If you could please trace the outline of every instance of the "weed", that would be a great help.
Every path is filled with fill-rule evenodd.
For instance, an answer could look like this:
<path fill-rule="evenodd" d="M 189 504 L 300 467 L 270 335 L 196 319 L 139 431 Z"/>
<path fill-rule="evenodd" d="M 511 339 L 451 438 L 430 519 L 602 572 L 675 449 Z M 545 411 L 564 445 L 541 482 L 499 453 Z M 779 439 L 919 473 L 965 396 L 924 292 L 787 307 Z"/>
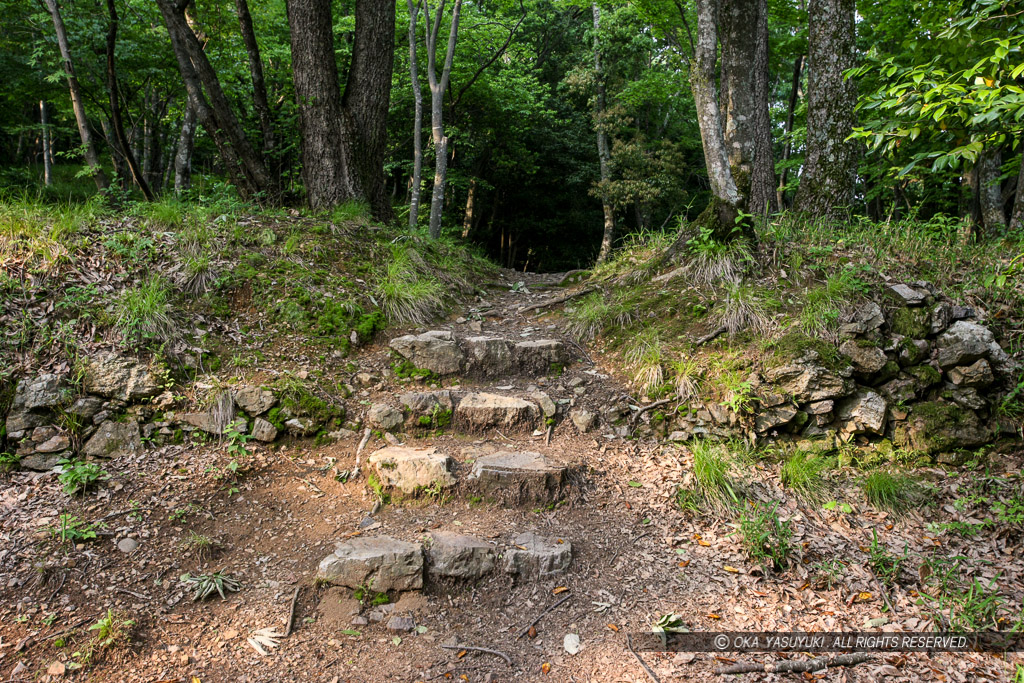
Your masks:
<path fill-rule="evenodd" d="M 830 590 L 838 584 L 844 573 L 847 565 L 838 559 L 831 559 L 817 562 L 810 567 L 813 577 L 813 582 L 816 587 L 823 589 Z"/>
<path fill-rule="evenodd" d="M 391 260 L 388 264 L 383 278 L 378 282 L 376 290 L 381 300 L 381 307 L 389 320 L 398 323 L 426 324 L 443 310 L 443 289 L 440 283 L 430 275 L 420 273 L 417 269 L 417 261 L 422 262 L 422 257 L 402 244 L 392 246 Z"/>
<path fill-rule="evenodd" d="M 697 512 L 705 505 L 720 512 L 736 503 L 738 499 L 733 484 L 728 475 L 730 464 L 723 447 L 706 440 L 692 442 L 690 449 L 693 456 L 693 465 L 688 486 L 677 489 L 676 499 L 681 509 Z"/>
<path fill-rule="evenodd" d="M 372 473 L 367 476 L 367 484 L 370 488 L 379 504 L 383 506 L 390 502 L 390 495 L 386 490 L 384 484 L 379 480 L 375 474 Z"/>
<path fill-rule="evenodd" d="M 862 482 L 863 491 L 869 503 L 877 508 L 897 513 L 905 511 L 914 505 L 921 498 L 922 487 L 914 478 L 900 474 L 895 474 L 882 470 L 878 470 L 868 475 Z"/>
<path fill-rule="evenodd" d="M 109 478 L 108 473 L 95 463 L 62 458 L 58 463 L 61 469 L 58 479 L 67 494 L 73 495 L 85 493 L 90 488 L 99 482 Z"/>
<path fill-rule="evenodd" d="M 725 327 L 730 336 L 749 329 L 752 334 L 765 335 L 770 331 L 773 322 L 770 313 L 767 294 L 762 288 L 739 281 L 730 281 L 725 286 L 725 295 L 717 311 L 716 317 L 720 326 Z"/>
<path fill-rule="evenodd" d="M 747 504 L 739 520 L 739 529 L 742 539 L 743 548 L 749 558 L 767 570 L 782 571 L 787 567 L 791 550 L 790 541 L 792 534 L 791 522 L 780 520 L 776 512 L 777 501 L 768 506 L 754 505 Z"/>
<path fill-rule="evenodd" d="M 243 422 L 239 421 L 228 426 L 224 433 L 227 440 L 227 450 L 233 457 L 246 457 L 250 455 L 249 451 L 246 447 L 247 443 L 254 438 L 251 434 L 247 434 L 240 431 L 240 428 L 244 426 Z"/>
<path fill-rule="evenodd" d="M 97 529 L 103 528 L 102 524 L 86 522 L 73 515 L 61 514 L 56 526 L 50 528 L 50 535 L 63 543 L 75 543 L 97 539 Z"/>
<path fill-rule="evenodd" d="M 907 549 L 905 545 L 903 556 L 895 555 L 878 542 L 877 530 L 872 529 L 872 541 L 869 551 L 869 563 L 874 574 L 884 584 L 891 587 L 898 579 L 907 556 Z"/>
<path fill-rule="evenodd" d="M 181 543 L 182 550 L 194 555 L 197 560 L 201 563 L 205 563 L 211 559 L 213 552 L 220 546 L 219 542 L 205 535 L 190 530 L 185 538 Z"/>
<path fill-rule="evenodd" d="M 696 399 L 700 394 L 702 371 L 699 363 L 695 358 L 689 357 L 668 363 L 671 374 L 672 385 L 678 399 L 684 402 Z"/>
<path fill-rule="evenodd" d="M 187 573 L 180 577 L 181 582 L 193 587 L 193 601 L 199 601 L 211 596 L 216 592 L 222 599 L 226 599 L 226 592 L 238 592 L 241 588 L 241 583 L 222 571 L 194 576 Z"/>
<path fill-rule="evenodd" d="M 641 392 L 648 395 L 664 384 L 664 372 L 662 364 L 663 356 L 662 344 L 657 331 L 653 328 L 648 328 L 633 337 L 625 352 L 625 359 L 634 373 L 634 380 L 639 386 Z"/>
<path fill-rule="evenodd" d="M 636 310 L 625 303 L 621 297 L 613 296 L 609 298 L 603 292 L 596 292 L 582 298 L 566 311 L 568 322 L 566 329 L 569 334 L 582 341 L 590 341 L 608 326 L 624 327 L 632 323 L 636 316 Z"/>
<path fill-rule="evenodd" d="M 749 245 L 745 240 L 738 239 L 727 242 L 721 242 L 714 239 L 712 229 L 703 226 L 698 235 L 687 242 L 688 254 L 684 268 L 689 280 L 699 286 L 710 287 L 721 281 L 734 282 L 740 280 L 747 265 L 755 261 Z"/>
<path fill-rule="evenodd" d="M 373 606 L 388 604 L 391 600 L 386 592 L 373 591 L 372 586 L 373 581 L 372 579 L 366 583 L 358 585 L 353 592 L 353 598 L 363 604 L 367 603 Z"/>
<path fill-rule="evenodd" d="M 136 622 L 108 609 L 107 614 L 89 627 L 88 631 L 95 631 L 96 646 L 102 650 L 118 643 L 130 640 L 130 633 Z"/>
<path fill-rule="evenodd" d="M 830 459 L 821 455 L 804 451 L 798 449 L 786 460 L 781 470 L 781 480 L 785 486 L 799 493 L 809 500 L 816 501 L 821 499 L 826 484 L 821 474 L 833 464 Z"/>
<path fill-rule="evenodd" d="M 15 470 L 20 466 L 21 456 L 15 453 L 9 452 L 0 452 L 0 473 L 6 473 Z"/>
<path fill-rule="evenodd" d="M 164 343 L 175 337 L 175 326 L 170 312 L 169 293 L 166 282 L 161 278 L 154 275 L 136 287 L 129 287 L 122 291 L 114 306 L 114 325 L 120 333 L 125 344 L 129 346 L 136 346 L 148 343 Z"/>

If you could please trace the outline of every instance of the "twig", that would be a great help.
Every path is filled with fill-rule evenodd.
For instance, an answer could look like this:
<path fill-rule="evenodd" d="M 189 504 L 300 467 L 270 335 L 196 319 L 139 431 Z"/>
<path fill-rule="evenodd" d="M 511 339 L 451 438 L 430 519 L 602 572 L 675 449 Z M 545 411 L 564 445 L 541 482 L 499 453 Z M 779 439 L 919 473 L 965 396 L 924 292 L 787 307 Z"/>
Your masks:
<path fill-rule="evenodd" d="M 552 435 L 553 426 L 549 424 L 545 437 L 545 444 L 546 446 L 550 444 L 551 435 Z"/>
<path fill-rule="evenodd" d="M 296 606 L 300 590 L 300 587 L 297 586 L 291 599 L 289 611 L 289 615 L 284 636 L 287 638 L 291 634 L 293 626 Z"/>
<path fill-rule="evenodd" d="M 478 652 L 489 654 L 500 657 L 505 660 L 508 665 L 512 667 L 512 661 L 510 657 L 502 652 L 486 648 L 480 647 L 461 645 L 441 645 L 442 649 L 455 650 L 462 650 Z"/>
<path fill-rule="evenodd" d="M 649 536 L 652 532 L 648 532 L 638 536 L 631 541 L 629 545 L 633 545 L 640 540 L 645 537 Z M 610 565 L 614 565 L 615 561 L 621 552 L 622 548 L 621 546 L 613 555 L 609 563 Z"/>
<path fill-rule="evenodd" d="M 358 468 L 360 461 L 360 454 L 367 444 L 370 438 L 372 432 L 370 428 L 366 428 L 364 431 L 364 434 L 357 448 L 356 453 L 356 467 Z"/>
<path fill-rule="evenodd" d="M 545 616 L 564 603 L 572 597 L 572 594 L 568 594 L 546 609 L 529 624 L 517 637 L 517 640 L 528 634 L 529 630 L 542 620 Z"/>
<path fill-rule="evenodd" d="M 896 614 L 896 610 L 890 600 L 888 593 L 883 585 L 874 572 L 875 571 L 868 570 L 870 571 L 878 589 L 882 596 L 885 603 L 889 610 L 890 614 Z"/>
<path fill-rule="evenodd" d="M 834 657 L 825 657 L 809 660 L 791 660 L 774 663 L 755 663 L 739 662 L 731 666 L 719 668 L 715 673 L 722 674 L 736 674 L 762 672 L 769 673 L 811 673 L 834 666 L 853 666 L 870 660 L 870 655 L 863 653 L 842 654 Z"/>
<path fill-rule="evenodd" d="M 630 422 L 635 425 L 638 422 L 641 415 L 653 409 L 669 403 L 673 399 L 665 398 L 667 399 L 662 399 L 642 407 L 632 415 Z"/>
<path fill-rule="evenodd" d="M 631 642 L 631 636 L 627 633 L 627 647 L 632 655 L 635 657 L 649 677 L 654 683 L 660 683 L 660 680 L 654 672 L 633 648 Z"/>
<path fill-rule="evenodd" d="M 728 327 L 722 326 L 709 333 L 695 342 L 695 346 L 699 347 L 711 341 L 728 331 Z"/>
<path fill-rule="evenodd" d="M 116 592 L 127 594 L 142 600 L 149 602 L 152 598 L 143 594 L 139 593 L 123 588 L 117 587 L 119 588 L 114 588 Z"/>
<path fill-rule="evenodd" d="M 131 514 L 144 511 L 148 512 L 153 510 L 149 507 L 143 508 L 139 508 L 132 508 L 125 510 L 116 511 L 108 514 L 101 518 L 96 522 L 104 521 L 114 517 L 127 514 Z"/>
<path fill-rule="evenodd" d="M 518 312 L 522 314 L 530 311 L 548 307 L 557 304 L 562 303 L 576 297 L 595 291 L 598 288 L 591 286 L 542 302 L 520 308 Z"/>
<path fill-rule="evenodd" d="M 485 664 L 480 665 L 460 666 L 447 669 L 426 679 L 427 681 L 436 679 L 446 675 L 455 673 L 457 671 L 464 671 L 490 668 L 491 665 Z M 418 677 L 416 680 L 420 680 Z"/>

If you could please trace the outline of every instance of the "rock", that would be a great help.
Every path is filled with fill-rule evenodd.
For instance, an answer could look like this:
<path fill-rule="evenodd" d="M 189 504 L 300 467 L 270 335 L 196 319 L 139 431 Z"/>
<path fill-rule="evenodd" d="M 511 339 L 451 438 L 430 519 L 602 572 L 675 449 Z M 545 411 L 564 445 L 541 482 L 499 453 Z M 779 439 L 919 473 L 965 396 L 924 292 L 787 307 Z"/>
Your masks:
<path fill-rule="evenodd" d="M 759 433 L 764 433 L 785 425 L 795 418 L 798 412 L 797 408 L 790 405 L 782 405 L 760 412 L 755 418 L 755 430 Z"/>
<path fill-rule="evenodd" d="M 423 584 L 423 554 L 420 544 L 404 542 L 390 537 L 359 537 L 337 543 L 335 552 L 323 559 L 318 568 L 317 577 L 330 583 L 355 588 L 368 585 L 374 591 L 384 592 L 393 590 L 400 591 L 421 589 Z"/>
<path fill-rule="evenodd" d="M 359 616 L 354 616 L 351 621 L 351 625 L 358 627 L 366 626 L 369 624 L 369 620 L 365 617 Z"/>
<path fill-rule="evenodd" d="M 888 292 L 893 298 L 907 306 L 920 306 L 924 304 L 928 293 L 917 290 L 901 283 L 901 284 L 892 285 L 888 288 Z"/>
<path fill-rule="evenodd" d="M 473 373 L 487 377 L 505 376 L 512 371 L 513 365 L 512 347 L 509 342 L 501 338 L 484 336 L 475 336 L 464 339 L 464 345 L 467 352 L 469 368 Z"/>
<path fill-rule="evenodd" d="M 446 579 L 476 581 L 491 571 L 495 565 L 495 551 L 489 543 L 475 537 L 442 531 L 431 532 L 431 543 L 428 550 L 428 574 L 435 579 Z"/>
<path fill-rule="evenodd" d="M 519 372 L 529 374 L 549 374 L 558 366 L 563 366 L 568 363 L 569 358 L 562 342 L 555 340 L 521 341 L 515 344 L 512 351 L 514 364 Z"/>
<path fill-rule="evenodd" d="M 447 390 L 429 392 L 416 392 L 402 394 L 399 399 L 404 408 L 408 410 L 413 418 L 424 416 L 434 417 L 439 413 L 452 411 L 454 406 L 451 392 Z"/>
<path fill-rule="evenodd" d="M 9 441 L 16 441 L 21 439 L 34 429 L 47 423 L 48 418 L 42 415 L 25 411 L 18 412 L 12 411 L 7 417 L 5 423 L 6 434 Z"/>
<path fill-rule="evenodd" d="M 456 343 L 450 331 L 432 331 L 417 335 L 407 335 L 390 340 L 390 347 L 405 359 L 413 363 L 416 367 L 426 369 L 440 375 L 457 373 L 461 371 L 464 359 L 462 351 Z"/>
<path fill-rule="evenodd" d="M 581 640 L 578 634 L 571 633 L 565 635 L 563 639 L 563 649 L 570 655 L 575 655 L 579 653 L 581 649 Z"/>
<path fill-rule="evenodd" d="M 514 546 L 503 554 L 505 572 L 526 579 L 544 579 L 566 571 L 571 563 L 572 555 L 572 545 L 567 541 L 540 536 L 530 531 L 518 535 L 513 542 Z"/>
<path fill-rule="evenodd" d="M 55 374 L 44 374 L 30 380 L 21 380 L 17 385 L 11 406 L 12 410 L 25 411 L 41 408 L 51 408 L 59 405 L 68 397 L 69 389 L 64 386 L 62 376 Z"/>
<path fill-rule="evenodd" d="M 253 422 L 252 435 L 256 440 L 267 443 L 272 442 L 277 438 L 278 432 L 275 426 L 264 418 L 256 417 Z"/>
<path fill-rule="evenodd" d="M 856 433 L 869 432 L 881 435 L 884 431 L 887 414 L 887 403 L 881 395 L 872 391 L 862 390 L 850 398 L 840 402 L 838 408 L 838 419 L 843 423 L 842 430 L 847 433 Z"/>
<path fill-rule="evenodd" d="M 123 452 L 137 452 L 141 450 L 142 446 L 139 424 L 133 421 L 123 422 L 116 422 L 107 420 L 101 424 L 94 435 L 85 444 L 81 450 L 81 454 L 88 457 L 95 457 L 108 458 Z"/>
<path fill-rule="evenodd" d="M 249 415 L 254 417 L 266 413 L 277 403 L 277 399 L 271 391 L 253 386 L 243 386 L 235 389 L 233 393 L 233 397 L 236 404 Z"/>
<path fill-rule="evenodd" d="M 878 304 L 873 301 L 869 301 L 857 308 L 853 316 L 853 322 L 861 326 L 864 332 L 876 330 L 881 327 L 885 320 L 882 309 Z"/>
<path fill-rule="evenodd" d="M 968 319 L 972 319 L 976 317 L 976 312 L 972 307 L 956 305 L 952 306 L 952 320 L 954 321 Z"/>
<path fill-rule="evenodd" d="M 89 421 L 101 410 L 103 403 L 102 399 L 89 396 L 85 396 L 77 399 L 68 410 L 68 412 L 80 417 L 85 421 Z"/>
<path fill-rule="evenodd" d="M 70 441 L 68 437 L 62 434 L 58 434 L 51 437 L 43 443 L 34 446 L 36 453 L 53 453 L 65 450 L 70 447 Z"/>
<path fill-rule="evenodd" d="M 866 374 L 872 374 L 881 370 L 886 364 L 888 360 L 883 350 L 877 346 L 865 340 L 847 340 L 839 347 L 839 351 L 845 356 L 849 358 L 857 371 Z"/>
<path fill-rule="evenodd" d="M 944 394 L 948 393 L 949 398 L 960 406 L 972 410 L 983 410 L 987 405 L 985 399 L 979 394 L 977 389 L 972 387 L 961 387 L 951 384 L 947 384 Z"/>
<path fill-rule="evenodd" d="M 137 360 L 112 353 L 106 353 L 99 356 L 87 365 L 83 384 L 85 392 L 102 396 L 131 402 L 155 396 L 160 392 L 160 387 L 149 368 Z"/>
<path fill-rule="evenodd" d="M 849 393 L 851 387 L 847 381 L 828 369 L 813 363 L 800 362 L 770 369 L 765 374 L 767 380 L 775 384 L 777 389 L 783 393 L 791 396 L 799 403 L 813 402 L 841 397 Z"/>
<path fill-rule="evenodd" d="M 920 453 L 933 454 L 961 449 L 973 449 L 985 444 L 993 437 L 993 429 L 983 426 L 975 412 L 945 401 L 940 400 L 915 404 L 907 420 L 896 425 L 893 436 L 894 442 L 901 446 Z"/>
<path fill-rule="evenodd" d="M 60 453 L 32 453 L 21 457 L 19 461 L 19 465 L 22 469 L 34 471 L 44 472 L 52 470 L 58 465 L 59 461 L 66 457 L 66 454 Z"/>
<path fill-rule="evenodd" d="M 920 383 L 915 379 L 905 374 L 893 379 L 879 387 L 879 392 L 891 402 L 895 404 L 906 403 L 915 399 L 919 390 Z"/>
<path fill-rule="evenodd" d="M 938 353 L 937 360 L 940 367 L 946 369 L 956 366 L 970 365 L 983 358 L 987 358 L 995 369 L 1005 374 L 1012 374 L 1016 365 L 995 341 L 993 333 L 986 326 L 961 320 L 954 323 L 937 339 Z"/>
<path fill-rule="evenodd" d="M 388 621 L 386 625 L 387 630 L 396 633 L 402 633 L 409 632 L 415 629 L 416 625 L 414 620 L 412 617 L 404 616 L 393 616 Z"/>
<path fill-rule="evenodd" d="M 819 415 L 831 413 L 834 408 L 834 400 L 825 400 L 811 403 L 804 407 L 804 410 L 810 414 L 815 415 Z"/>
<path fill-rule="evenodd" d="M 949 379 L 953 384 L 965 387 L 982 387 L 991 384 L 996 380 L 989 364 L 985 359 L 981 359 L 967 367 L 961 366 L 952 368 L 948 372 Z"/>
<path fill-rule="evenodd" d="M 479 431 L 489 428 L 495 428 L 503 430 L 533 430 L 541 412 L 536 404 L 519 398 L 487 393 L 471 393 L 464 397 L 459 403 L 454 412 L 455 419 L 470 431 Z"/>
<path fill-rule="evenodd" d="M 311 436 L 318 431 L 319 425 L 313 418 L 309 417 L 300 416 L 286 420 L 284 426 L 287 432 L 292 435 L 298 437 L 302 437 Z"/>
<path fill-rule="evenodd" d="M 928 341 L 905 338 L 899 342 L 897 347 L 898 351 L 898 361 L 901 367 L 916 365 L 926 358 L 929 348 Z"/>
<path fill-rule="evenodd" d="M 235 403 L 230 391 L 221 391 L 208 411 L 193 413 L 185 413 L 178 416 L 178 420 L 210 434 L 221 435 L 227 431 L 228 427 L 234 425 L 237 430 L 236 422 L 237 412 Z"/>
<path fill-rule="evenodd" d="M 385 485 L 399 488 L 403 493 L 412 494 L 424 488 L 439 486 L 448 487 L 455 484 L 455 479 L 451 472 L 453 462 L 450 456 L 440 453 L 434 448 L 421 448 L 394 446 L 378 450 L 369 457 L 369 463 L 375 467 L 379 480 Z"/>
<path fill-rule="evenodd" d="M 930 325 L 930 330 L 931 334 L 936 335 L 945 330 L 954 321 L 954 308 L 949 302 L 940 302 L 933 307 L 931 312 Z"/>
<path fill-rule="evenodd" d="M 481 493 L 488 497 L 513 503 L 534 502 L 549 502 L 558 499 L 566 479 L 566 467 L 552 461 L 539 453 L 531 452 L 498 452 L 477 459 L 468 478 Z"/>
<path fill-rule="evenodd" d="M 554 402 L 546 393 L 537 391 L 529 394 L 529 398 L 537 402 L 542 411 L 543 415 L 547 418 L 551 418 L 556 414 L 557 408 L 556 404 Z"/>
<path fill-rule="evenodd" d="M 129 554 L 135 551 L 139 546 L 139 542 L 131 537 L 126 537 L 117 542 L 117 546 L 118 550 L 125 554 Z"/>
<path fill-rule="evenodd" d="M 370 425 L 377 427 L 385 431 L 392 431 L 401 426 L 404 422 L 404 416 L 402 412 L 390 406 L 383 404 L 375 404 L 370 407 L 367 416 L 367 420 Z"/>
<path fill-rule="evenodd" d="M 573 423 L 581 434 L 588 432 L 594 425 L 596 420 L 596 416 L 592 411 L 580 408 L 570 411 L 570 418 Z"/>
<path fill-rule="evenodd" d="M 674 442 L 682 442 L 686 441 L 690 439 L 691 435 L 688 431 L 677 430 L 670 433 L 667 440 Z"/>

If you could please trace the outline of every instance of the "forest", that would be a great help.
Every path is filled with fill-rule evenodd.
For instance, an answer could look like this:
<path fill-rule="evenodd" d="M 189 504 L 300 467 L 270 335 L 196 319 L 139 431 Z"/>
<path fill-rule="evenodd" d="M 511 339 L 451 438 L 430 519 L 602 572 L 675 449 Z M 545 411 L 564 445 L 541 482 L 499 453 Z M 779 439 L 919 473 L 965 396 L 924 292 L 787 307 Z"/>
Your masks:
<path fill-rule="evenodd" d="M 300 681 L 779 681 L 1024 681 L 1024 154 L 1024 3 L 1002 0 L 0 0 L 0 653 L 0 680 L 213 683 Z M 820 648 L 799 635 L 835 634 Z"/>

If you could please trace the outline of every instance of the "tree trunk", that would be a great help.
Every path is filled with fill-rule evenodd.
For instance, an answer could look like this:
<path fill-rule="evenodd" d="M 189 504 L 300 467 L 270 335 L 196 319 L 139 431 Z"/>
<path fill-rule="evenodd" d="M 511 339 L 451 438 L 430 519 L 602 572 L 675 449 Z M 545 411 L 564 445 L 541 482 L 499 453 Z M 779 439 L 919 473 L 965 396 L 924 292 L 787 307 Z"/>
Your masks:
<path fill-rule="evenodd" d="M 758 0 L 757 17 L 757 47 L 752 71 L 754 75 L 754 119 L 753 123 L 754 149 L 753 172 L 748 204 L 750 212 L 758 216 L 776 212 L 778 208 L 774 191 L 776 182 L 773 152 L 771 122 L 769 107 L 770 95 L 768 8 L 766 0 Z"/>
<path fill-rule="evenodd" d="M 241 33 L 247 54 L 253 89 L 253 103 L 259 119 L 262 133 L 264 159 L 269 159 L 275 147 L 275 141 L 270 107 L 268 101 L 261 56 L 255 34 L 247 0 L 235 0 L 236 10 L 238 17 Z"/>
<path fill-rule="evenodd" d="M 698 221 L 711 228 L 715 240 L 728 241 L 736 237 L 737 220 L 744 205 L 731 170 L 723 132 L 722 117 L 715 86 L 715 69 L 717 54 L 717 21 L 718 7 L 717 0 L 697 0 L 697 16 L 698 22 L 697 37 L 690 72 L 690 83 L 695 103 L 707 171 L 713 197 L 712 203 Z M 752 236 L 752 231 L 746 229 L 748 236 Z"/>
<path fill-rule="evenodd" d="M 386 149 L 386 125 L 392 69 L 395 13 L 393 4 L 384 0 L 358 0 L 356 4 L 355 40 L 344 97 L 340 96 L 334 53 L 333 28 L 330 0 L 288 0 L 287 7 L 290 30 L 294 85 L 300 113 L 300 135 L 303 160 L 302 175 L 311 205 L 315 208 L 326 208 L 351 200 L 367 200 L 377 220 L 390 220 L 392 212 L 386 189 L 383 165 Z"/>
<path fill-rule="evenodd" d="M 783 166 L 780 175 L 780 179 L 776 193 L 776 203 L 779 208 L 786 207 L 784 197 L 789 169 L 786 164 L 790 157 L 792 145 L 791 137 L 794 124 L 795 112 L 799 97 L 803 60 L 803 56 L 798 56 L 794 63 L 785 127 L 786 135 L 782 158 Z"/>
<path fill-rule="evenodd" d="M 233 178 L 240 193 L 245 199 L 263 194 L 272 187 L 271 179 L 261 159 L 249 143 L 220 85 L 219 80 L 198 39 L 186 20 L 185 13 L 186 5 L 175 0 L 157 0 L 170 36 L 172 46 L 186 90 L 195 107 L 198 121 L 207 131 L 217 147 L 228 174 Z"/>
<path fill-rule="evenodd" d="M 610 149 L 608 137 L 604 127 L 604 118 L 606 107 L 606 93 L 599 33 L 600 27 L 600 11 L 596 3 L 592 3 L 593 26 L 594 30 L 593 47 L 594 73 L 596 94 L 594 116 L 600 172 L 601 198 L 604 219 L 602 243 L 597 260 L 598 264 L 602 263 L 610 256 L 614 240 L 615 226 L 614 210 L 607 195 L 607 185 L 610 181 Z"/>
<path fill-rule="evenodd" d="M 422 173 L 423 159 L 422 136 L 423 103 L 422 90 L 418 74 L 418 63 L 416 41 L 416 29 L 419 4 L 413 0 L 406 0 L 410 16 L 408 35 L 410 58 L 410 72 L 414 103 L 413 143 L 414 147 L 413 169 L 408 224 L 410 229 L 416 229 L 418 222 L 418 216 L 422 191 Z"/>
<path fill-rule="evenodd" d="M 42 132 L 42 150 L 44 170 L 44 185 L 48 187 L 52 185 L 52 166 L 50 150 L 51 146 L 51 137 L 49 127 L 48 113 L 45 100 L 40 100 L 40 117 Z"/>
<path fill-rule="evenodd" d="M 477 180 L 474 177 L 470 182 L 467 194 L 467 199 L 463 222 L 462 239 L 468 239 L 473 229 L 475 216 L 476 194 L 478 186 Z"/>
<path fill-rule="evenodd" d="M 1022 157 L 1017 179 L 1013 206 L 1011 212 L 1009 227 L 1013 231 L 1024 229 L 1024 139 L 1022 139 L 1021 145 L 1022 153 Z"/>
<path fill-rule="evenodd" d="M 809 9 L 808 103 L 806 157 L 794 205 L 797 210 L 813 216 L 839 216 L 846 212 L 852 203 L 857 167 L 857 148 L 855 143 L 846 141 L 855 123 L 856 85 L 852 80 L 844 79 L 844 72 L 855 65 L 855 0 L 810 0 Z"/>
<path fill-rule="evenodd" d="M 980 156 L 977 164 L 980 206 L 982 220 L 986 234 L 990 236 L 1000 235 L 1005 231 L 1006 223 L 1002 200 L 1000 179 L 1002 162 L 1001 152 L 998 146 L 992 146 L 985 149 Z"/>
<path fill-rule="evenodd" d="M 443 113 L 443 97 L 449 82 L 457 35 L 462 0 L 455 0 L 450 24 L 445 59 L 439 79 L 436 67 L 436 55 L 437 39 L 442 23 L 445 0 L 441 0 L 437 8 L 434 22 L 431 26 L 428 4 L 424 3 L 425 21 L 427 28 L 428 80 L 431 92 L 431 124 L 432 138 L 435 150 L 435 174 L 432 192 L 429 231 L 431 238 L 436 239 L 440 236 L 448 158 L 448 137 L 444 134 Z"/>
<path fill-rule="evenodd" d="M 180 197 L 182 193 L 191 187 L 191 168 L 196 128 L 196 109 L 191 99 L 187 97 L 185 110 L 182 121 L 174 161 L 175 176 L 174 181 L 174 189 L 175 195 Z"/>
<path fill-rule="evenodd" d="M 85 155 L 86 163 L 89 167 L 98 190 L 102 191 L 107 187 L 108 183 L 106 176 L 101 167 L 89 127 L 80 88 L 71 57 L 68 38 L 58 5 L 56 0 L 44 0 L 49 11 L 53 22 L 64 69 L 67 79 L 74 113 Z"/>
<path fill-rule="evenodd" d="M 119 20 L 115 5 L 114 0 L 107 0 L 109 23 L 106 42 L 106 73 L 113 132 L 125 157 L 126 162 L 134 180 L 147 201 L 153 201 L 154 197 L 149 185 L 142 173 L 128 142 L 124 129 L 121 113 L 115 61 L 116 44 Z"/>

